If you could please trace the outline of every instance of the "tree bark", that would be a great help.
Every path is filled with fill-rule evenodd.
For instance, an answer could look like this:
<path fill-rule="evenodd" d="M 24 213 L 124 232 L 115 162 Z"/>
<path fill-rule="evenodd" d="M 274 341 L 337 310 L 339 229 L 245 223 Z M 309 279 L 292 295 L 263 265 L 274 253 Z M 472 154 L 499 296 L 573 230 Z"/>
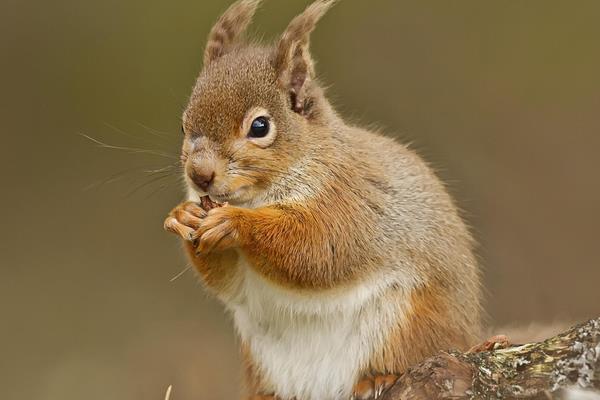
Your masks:
<path fill-rule="evenodd" d="M 562 391 L 566 388 L 576 387 L 593 390 L 600 390 L 600 317 L 574 327 L 563 333 L 542 342 L 511 346 L 507 348 L 476 353 L 442 352 L 411 368 L 399 378 L 395 384 L 382 396 L 380 400 L 447 399 L 546 399 L 561 398 Z"/>

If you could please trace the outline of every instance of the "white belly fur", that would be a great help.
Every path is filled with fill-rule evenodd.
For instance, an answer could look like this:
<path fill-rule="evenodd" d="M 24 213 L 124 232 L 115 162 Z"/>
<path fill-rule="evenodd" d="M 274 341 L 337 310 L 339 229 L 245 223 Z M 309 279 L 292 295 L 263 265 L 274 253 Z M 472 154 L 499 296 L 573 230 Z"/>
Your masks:
<path fill-rule="evenodd" d="M 402 276 L 379 278 L 367 283 L 337 291 L 302 293 L 281 288 L 265 280 L 249 267 L 241 256 L 239 292 L 227 302 L 242 340 L 249 345 L 253 360 L 271 390 L 283 399 L 312 400 L 333 400 L 349 398 L 352 388 L 375 349 L 381 346 L 392 325 L 397 324 L 408 306 L 401 299 L 407 298 L 406 293 L 417 284 L 415 280 Z M 392 283 L 397 283 L 401 289 L 395 289 L 393 298 L 382 296 Z"/>

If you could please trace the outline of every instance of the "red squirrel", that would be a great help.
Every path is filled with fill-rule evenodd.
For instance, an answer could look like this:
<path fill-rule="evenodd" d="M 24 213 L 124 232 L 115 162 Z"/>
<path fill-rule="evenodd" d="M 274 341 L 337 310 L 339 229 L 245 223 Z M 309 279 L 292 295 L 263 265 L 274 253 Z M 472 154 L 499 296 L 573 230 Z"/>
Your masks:
<path fill-rule="evenodd" d="M 239 0 L 224 13 L 210 31 L 203 66 L 182 119 L 184 134 L 181 159 L 189 198 L 170 212 L 164 228 L 181 236 L 189 258 L 207 289 L 222 301 L 232 316 L 240 338 L 246 373 L 247 397 L 292 400 L 376 399 L 408 367 L 444 348 L 466 349 L 474 343 L 480 331 L 480 274 L 473 248 L 475 243 L 446 189 L 428 165 L 410 148 L 378 133 L 346 123 L 332 107 L 316 77 L 308 40 L 317 22 L 333 4 L 334 0 L 317 0 L 293 20 L 275 44 L 256 44 L 241 38 L 259 4 L 260 0 Z"/>

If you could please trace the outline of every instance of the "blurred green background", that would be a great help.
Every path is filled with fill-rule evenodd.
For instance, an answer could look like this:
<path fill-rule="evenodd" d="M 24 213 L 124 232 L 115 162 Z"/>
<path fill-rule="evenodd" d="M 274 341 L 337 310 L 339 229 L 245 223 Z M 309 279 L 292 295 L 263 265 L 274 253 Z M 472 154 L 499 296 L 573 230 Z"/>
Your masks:
<path fill-rule="evenodd" d="M 176 238 L 161 231 L 164 216 L 183 196 L 176 171 L 150 173 L 175 162 L 180 141 L 180 115 L 199 68 L 205 38 L 212 23 L 230 2 L 185 0 L 168 2 L 152 0 L 46 1 L 2 0 L 0 7 L 1 144 L 0 148 L 2 229 L 0 233 L 0 377 L 3 399 L 161 399 L 168 384 L 174 384 L 173 399 L 230 399 L 238 396 L 239 371 L 233 327 L 218 303 L 207 296 L 190 271 L 171 281 L 186 265 Z M 319 61 L 318 70 L 340 112 L 352 121 L 377 124 L 413 146 L 438 169 L 463 208 L 480 244 L 491 325 L 499 326 L 579 320 L 600 315 L 599 227 L 600 223 L 600 1 L 440 1 L 343 0 L 326 16 L 313 36 L 313 53 Z M 253 29 L 270 41 L 309 1 L 270 0 L 261 9 Z M 136 153 L 100 148 L 79 134 L 85 134 L 112 145 L 151 149 L 161 154 Z"/>

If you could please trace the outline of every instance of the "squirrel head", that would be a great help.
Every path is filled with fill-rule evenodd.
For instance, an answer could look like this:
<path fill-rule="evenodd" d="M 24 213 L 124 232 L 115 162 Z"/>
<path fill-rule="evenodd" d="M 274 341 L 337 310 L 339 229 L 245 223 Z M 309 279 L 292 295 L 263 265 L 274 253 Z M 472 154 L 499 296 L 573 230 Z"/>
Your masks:
<path fill-rule="evenodd" d="M 321 139 L 327 130 L 317 129 L 327 124 L 333 113 L 319 86 L 315 80 L 313 62 L 309 52 L 309 38 L 317 22 L 336 0 L 318 0 L 293 19 L 275 45 L 266 46 L 249 43 L 241 39 L 261 0 L 238 0 L 222 15 L 210 32 L 204 55 L 204 65 L 183 116 L 184 139 L 182 153 L 186 182 L 191 189 L 201 194 L 207 193 L 216 201 L 237 204 L 250 202 L 259 197 L 274 181 L 288 174 L 288 169 L 306 154 L 307 150 Z"/>

